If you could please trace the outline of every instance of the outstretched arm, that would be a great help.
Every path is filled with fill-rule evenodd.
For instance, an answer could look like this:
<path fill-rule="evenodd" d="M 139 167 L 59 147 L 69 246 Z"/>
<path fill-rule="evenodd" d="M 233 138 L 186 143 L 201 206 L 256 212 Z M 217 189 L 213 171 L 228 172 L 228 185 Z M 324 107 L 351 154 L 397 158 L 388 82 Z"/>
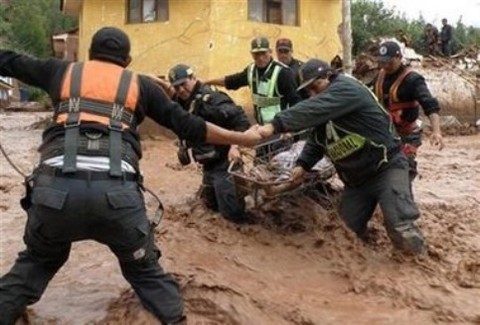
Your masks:
<path fill-rule="evenodd" d="M 225 77 L 222 77 L 218 78 L 210 79 L 203 82 L 206 84 L 211 85 L 220 86 L 224 87 L 225 85 Z"/>
<path fill-rule="evenodd" d="M 432 133 L 430 137 L 430 144 L 434 146 L 438 146 L 439 150 L 443 150 L 444 146 L 443 138 L 441 133 L 440 122 L 439 114 L 437 113 L 432 113 L 427 117 L 429 117 L 432 127 Z"/>
<path fill-rule="evenodd" d="M 156 84 L 160 86 L 171 99 L 174 98 L 174 97 L 176 93 L 174 87 L 164 78 L 162 78 L 152 74 L 147 74 L 149 75 L 145 75 L 149 78 Z"/>
<path fill-rule="evenodd" d="M 252 147 L 259 143 L 263 139 L 258 130 L 258 126 L 254 126 L 244 132 L 240 132 L 228 130 L 220 127 L 206 121 L 207 130 L 205 142 L 215 144 L 233 144 L 245 146 Z"/>

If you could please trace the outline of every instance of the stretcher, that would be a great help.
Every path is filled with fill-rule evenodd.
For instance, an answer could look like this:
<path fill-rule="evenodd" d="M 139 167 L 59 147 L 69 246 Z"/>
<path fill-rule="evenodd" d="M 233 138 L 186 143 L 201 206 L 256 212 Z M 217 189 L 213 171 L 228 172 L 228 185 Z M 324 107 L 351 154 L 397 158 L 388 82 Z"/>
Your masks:
<path fill-rule="evenodd" d="M 253 149 L 241 151 L 242 161 L 232 162 L 228 168 L 228 172 L 235 186 L 238 197 L 252 196 L 255 207 L 272 200 L 287 195 L 293 195 L 314 188 L 328 186 L 328 182 L 335 174 L 335 170 L 334 166 L 328 158 L 324 158 L 317 163 L 304 177 L 302 182 L 292 183 L 292 171 L 295 166 L 295 163 L 303 148 L 308 131 L 304 131 L 290 135 L 287 140 L 278 136 L 258 145 Z M 324 192 L 328 193 L 326 187 Z"/>

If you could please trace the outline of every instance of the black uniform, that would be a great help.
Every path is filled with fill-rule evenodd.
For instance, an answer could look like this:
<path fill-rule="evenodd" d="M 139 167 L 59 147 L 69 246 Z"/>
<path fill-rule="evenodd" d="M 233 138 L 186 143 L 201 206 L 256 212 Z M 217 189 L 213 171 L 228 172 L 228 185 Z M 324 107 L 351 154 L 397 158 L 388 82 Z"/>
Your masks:
<path fill-rule="evenodd" d="M 398 124 L 395 125 L 402 141 L 402 149 L 407 156 L 410 165 L 409 174 L 410 180 L 413 181 L 417 174 L 416 149 L 422 145 L 422 131 L 421 127 L 405 128 L 401 126 L 407 126 L 413 123 L 419 118 L 420 105 L 426 116 L 434 113 L 438 114 L 440 110 L 438 100 L 433 96 L 429 90 L 424 77 L 418 73 L 414 71 L 409 72 L 396 88 L 394 85 L 399 77 L 406 72 L 407 66 L 401 65 L 399 69 L 394 74 L 384 74 L 383 81 L 380 86 L 378 83 L 378 75 L 371 84 L 375 85 L 375 92 L 381 103 L 387 110 L 392 111 L 393 102 L 403 105 L 410 103 L 403 110 L 399 111 Z M 391 93 L 392 87 L 396 89 L 395 94 Z M 392 100 L 391 95 L 397 98 Z"/>
<path fill-rule="evenodd" d="M 187 140 L 187 147 L 192 148 L 192 155 L 195 160 L 201 164 L 203 168 L 202 197 L 208 208 L 219 212 L 228 219 L 234 222 L 241 222 L 245 221 L 245 203 L 242 197 L 238 197 L 236 193 L 235 186 L 229 178 L 228 169 L 229 165 L 228 154 L 231 146 L 225 145 L 196 145 Z M 214 90 L 207 85 L 197 81 L 190 98 L 184 101 L 179 98 L 177 100 L 185 109 L 209 122 L 230 130 L 241 131 L 247 130 L 250 126 L 248 119 L 242 108 L 236 105 L 227 94 Z"/>
<path fill-rule="evenodd" d="M 408 178 L 408 165 L 405 157 L 400 151 L 400 141 L 393 136 L 393 128 L 386 112 L 380 106 L 369 90 L 358 81 L 348 76 L 339 75 L 332 76 L 328 88 L 319 94 L 303 101 L 291 108 L 278 114 L 272 123 L 276 132 L 287 132 L 313 128 L 312 134 L 296 163 L 308 171 L 326 154 L 331 158 L 341 179 L 346 184 L 340 207 L 340 214 L 348 226 L 361 237 L 365 236 L 368 223 L 378 202 L 382 209 L 387 230 L 392 241 L 397 247 L 409 250 L 416 250 L 423 245 L 423 237 L 413 223 L 420 215 L 410 193 Z"/>
<path fill-rule="evenodd" d="M 132 173 L 122 172 L 120 176 L 113 176 L 107 171 L 82 170 L 77 163 L 77 171 L 66 173 L 60 168 L 45 165 L 42 151 L 40 166 L 33 175 L 33 188 L 30 202 L 26 202 L 28 217 L 24 239 L 27 248 L 20 253 L 12 269 L 0 279 L 0 325 L 12 325 L 25 307 L 39 300 L 51 279 L 68 259 L 72 242 L 88 239 L 93 239 L 108 246 L 117 257 L 124 277 L 130 283 L 145 307 L 165 324 L 175 323 L 182 318 L 183 304 L 177 285 L 171 276 L 165 273 L 158 262 L 160 252 L 154 243 L 153 232 L 147 217 L 138 169 Z M 206 125 L 205 121 L 188 113 L 177 104 L 169 100 L 164 93 L 146 77 L 138 76 L 138 99 L 132 119 L 132 125 L 139 125 L 146 116 L 171 129 L 181 137 L 196 143 L 202 143 L 206 137 Z M 44 90 L 49 94 L 55 107 L 54 117 L 59 115 L 62 84 L 70 62 L 53 59 L 41 60 L 18 54 L 11 51 L 0 50 L 0 75 L 13 77 Z M 141 158 L 141 148 L 138 135 L 133 127 L 123 131 L 120 146 L 135 149 L 122 152 L 124 162 L 128 155 L 133 155 L 131 166 L 138 168 L 137 160 Z M 51 147 L 55 140 L 64 137 L 69 128 L 56 124 L 44 131 L 43 140 L 44 147 Z M 97 123 L 82 123 L 79 127 L 78 144 L 82 142 L 85 136 L 93 132 L 97 135 L 103 132 L 110 134 L 108 129 Z M 80 76 L 96 80 L 100 87 L 107 83 L 110 76 L 98 71 L 92 76 Z M 116 69 L 120 68 L 111 62 L 89 61 L 102 67 L 106 65 Z M 61 147 L 52 146 L 61 154 L 66 154 Z M 99 146 L 99 156 L 104 156 Z M 98 108 L 91 107 L 91 114 Z"/>
<path fill-rule="evenodd" d="M 294 75 L 296 81 L 298 85 L 300 84 L 299 75 L 299 70 L 303 63 L 304 62 L 297 59 L 293 58 L 292 59 L 288 65 L 287 65 L 292 71 Z"/>
<path fill-rule="evenodd" d="M 451 25 L 447 24 L 445 24 L 444 26 L 443 24 L 440 34 L 441 44 L 441 48 L 443 55 L 447 57 L 451 55 L 451 46 L 453 34 L 453 29 Z"/>

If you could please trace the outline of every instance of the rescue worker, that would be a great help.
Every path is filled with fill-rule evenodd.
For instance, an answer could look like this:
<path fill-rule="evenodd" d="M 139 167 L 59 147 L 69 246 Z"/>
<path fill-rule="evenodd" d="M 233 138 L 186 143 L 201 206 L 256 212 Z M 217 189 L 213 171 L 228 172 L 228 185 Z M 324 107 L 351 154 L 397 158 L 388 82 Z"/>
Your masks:
<path fill-rule="evenodd" d="M 181 165 L 190 165 L 190 157 L 187 150 L 191 148 L 193 159 L 202 166 L 203 174 L 201 197 L 209 209 L 220 212 L 225 218 L 235 223 L 248 223 L 252 220 L 246 217 L 244 198 L 237 196 L 234 183 L 229 178 L 228 168 L 231 162 L 241 159 L 240 153 L 236 145 L 226 145 L 196 144 L 191 141 L 185 141 L 181 139 L 178 155 Z M 229 130 L 244 131 L 250 127 L 250 123 L 243 109 L 235 104 L 227 94 L 214 89 L 197 79 L 192 68 L 184 64 L 179 64 L 170 69 L 168 76 L 170 84 L 159 79 L 155 80 L 168 92 L 174 89 L 173 97 L 184 109 L 205 120 Z"/>
<path fill-rule="evenodd" d="M 300 96 L 295 91 L 297 85 L 292 71 L 283 64 L 273 59 L 268 39 L 264 37 L 256 37 L 251 42 L 251 54 L 254 62 L 249 65 L 241 72 L 223 77 L 209 80 L 205 82 L 207 84 L 221 86 L 235 90 L 245 86 L 249 87 L 252 93 L 255 120 L 261 125 L 270 122 L 276 114 L 301 100 Z"/>
<path fill-rule="evenodd" d="M 43 142 L 39 149 L 41 161 L 28 181 L 27 195 L 22 204 L 28 215 L 24 238 L 26 249 L 20 253 L 11 270 L 0 278 L 0 325 L 12 325 L 26 308 L 40 299 L 49 282 L 69 257 L 72 242 L 91 239 L 108 246 L 117 257 L 123 275 L 133 288 L 143 305 L 164 324 L 185 324 L 182 299 L 177 285 L 172 276 L 164 272 L 158 261 L 160 253 L 154 242 L 154 232 L 146 215 L 139 164 L 142 155 L 137 128 L 147 115 L 160 124 L 172 130 L 182 137 L 196 143 L 208 142 L 222 144 L 232 143 L 252 145 L 261 137 L 254 130 L 244 133 L 225 130 L 190 114 L 173 102 L 148 77 L 137 75 L 125 68 L 131 63 L 129 38 L 122 30 L 112 27 L 103 27 L 94 34 L 91 42 L 88 62 L 74 63 L 56 59 L 37 59 L 7 50 L 0 50 L 0 75 L 12 77 L 48 92 L 54 105 L 53 124 L 43 132 Z"/>
<path fill-rule="evenodd" d="M 373 80 L 374 92 L 382 105 L 389 111 L 398 134 L 401 138 L 402 142 L 402 150 L 408 158 L 410 167 L 409 173 L 411 182 L 418 175 L 416 157 L 417 151 L 422 142 L 422 132 L 421 123 L 419 119 L 420 105 L 425 114 L 430 120 L 432 128 L 432 133 L 430 137 L 430 143 L 443 149 L 444 145 L 440 127 L 439 108 L 438 100 L 432 96 L 425 81 L 424 77 L 402 63 L 402 54 L 399 44 L 394 41 L 386 41 L 379 45 L 378 61 L 380 69 L 378 76 Z"/>
<path fill-rule="evenodd" d="M 440 32 L 441 48 L 442 53 L 445 57 L 449 57 L 452 53 L 451 52 L 451 46 L 453 34 L 453 30 L 452 26 L 448 24 L 447 18 L 443 18 L 442 21 L 442 28 Z"/>
<path fill-rule="evenodd" d="M 247 85 L 251 89 L 254 114 L 256 122 L 261 125 L 270 122 L 277 113 L 288 108 L 301 100 L 300 96 L 295 90 L 297 86 L 293 72 L 283 64 L 273 59 L 268 39 L 264 37 L 256 37 L 251 42 L 251 54 L 254 62 L 250 64 L 241 72 L 223 77 L 209 80 L 204 83 L 211 85 L 223 86 L 229 89 L 238 89 Z M 265 141 L 270 144 L 260 144 L 256 151 L 257 162 L 260 160 L 267 163 L 272 157 L 276 153 L 287 148 L 287 144 L 280 141 L 276 137 Z"/>
<path fill-rule="evenodd" d="M 340 214 L 347 226 L 363 239 L 368 238 L 367 225 L 378 203 L 383 211 L 385 227 L 394 246 L 409 253 L 422 253 L 424 246 L 424 238 L 419 228 L 415 225 L 415 221 L 420 215 L 409 189 L 408 172 L 408 163 L 400 148 L 400 142 L 394 135 L 394 130 L 387 112 L 379 104 L 372 92 L 357 80 L 350 76 L 339 74 L 326 62 L 316 59 L 311 59 L 300 68 L 302 83 L 297 90 L 305 89 L 311 97 L 298 103 L 289 109 L 278 113 L 270 123 L 258 128 L 264 138 L 279 133 L 292 132 L 309 128 L 314 128 L 292 172 L 292 182 L 300 182 L 305 174 L 326 154 L 333 163 L 339 176 L 345 185 L 339 209 Z"/>
<path fill-rule="evenodd" d="M 276 56 L 278 61 L 284 64 L 289 67 L 292 71 L 298 84 L 299 78 L 299 70 L 303 62 L 293 57 L 293 44 L 291 40 L 287 38 L 281 38 L 277 39 L 275 48 L 276 50 Z"/>
<path fill-rule="evenodd" d="M 438 46 L 439 42 L 439 32 L 437 28 L 428 22 L 425 27 L 425 38 L 427 51 L 428 55 L 437 55 L 439 52 Z"/>

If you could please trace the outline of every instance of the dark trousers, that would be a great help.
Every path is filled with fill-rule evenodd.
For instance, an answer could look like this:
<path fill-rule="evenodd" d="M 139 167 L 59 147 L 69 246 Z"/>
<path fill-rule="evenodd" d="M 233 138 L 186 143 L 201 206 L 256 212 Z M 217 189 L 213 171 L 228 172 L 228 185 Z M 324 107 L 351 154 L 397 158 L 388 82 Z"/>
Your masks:
<path fill-rule="evenodd" d="M 227 159 L 215 165 L 208 168 L 204 168 L 203 172 L 202 189 L 202 198 L 209 209 L 221 213 L 225 218 L 235 222 L 241 221 L 245 216 L 245 205 L 244 198 L 237 195 L 235 185 L 229 176 L 228 169 L 229 163 Z"/>
<path fill-rule="evenodd" d="M 384 223 L 388 234 L 395 246 L 401 248 L 405 247 L 404 236 L 405 232 L 415 232 L 419 240 L 423 242 L 423 238 L 418 229 L 414 224 L 414 221 L 419 218 L 420 214 L 411 194 L 407 162 L 403 154 L 399 154 L 395 159 L 395 163 L 383 170 L 359 187 L 352 187 L 346 186 L 340 204 L 340 214 L 347 226 L 361 238 L 365 237 L 367 232 L 367 224 L 372 217 L 377 204 L 379 204 L 384 216 Z"/>
<path fill-rule="evenodd" d="M 32 204 L 28 211 L 28 220 L 25 228 L 24 241 L 27 248 L 19 254 L 15 264 L 9 272 L 0 278 L 0 325 L 12 325 L 27 306 L 36 302 L 40 299 L 49 282 L 69 257 L 72 242 L 91 239 L 108 246 L 118 259 L 123 276 L 132 286 L 145 308 L 165 324 L 177 322 L 183 315 L 183 303 L 176 283 L 172 277 L 164 272 L 158 261 L 160 252 L 154 243 L 153 233 L 147 218 L 143 195 L 135 181 L 127 181 L 119 179 L 97 180 L 66 178 L 40 174 L 35 177 L 32 195 Z"/>
<path fill-rule="evenodd" d="M 442 54 L 447 57 L 449 57 L 451 54 L 451 41 L 442 41 L 441 46 Z"/>
<path fill-rule="evenodd" d="M 422 144 L 422 131 L 416 131 L 411 133 L 403 135 L 400 135 L 402 144 L 402 150 L 407 158 L 409 167 L 409 178 L 411 183 L 415 179 L 418 174 L 418 168 L 416 159 L 417 155 L 417 150 Z"/>

